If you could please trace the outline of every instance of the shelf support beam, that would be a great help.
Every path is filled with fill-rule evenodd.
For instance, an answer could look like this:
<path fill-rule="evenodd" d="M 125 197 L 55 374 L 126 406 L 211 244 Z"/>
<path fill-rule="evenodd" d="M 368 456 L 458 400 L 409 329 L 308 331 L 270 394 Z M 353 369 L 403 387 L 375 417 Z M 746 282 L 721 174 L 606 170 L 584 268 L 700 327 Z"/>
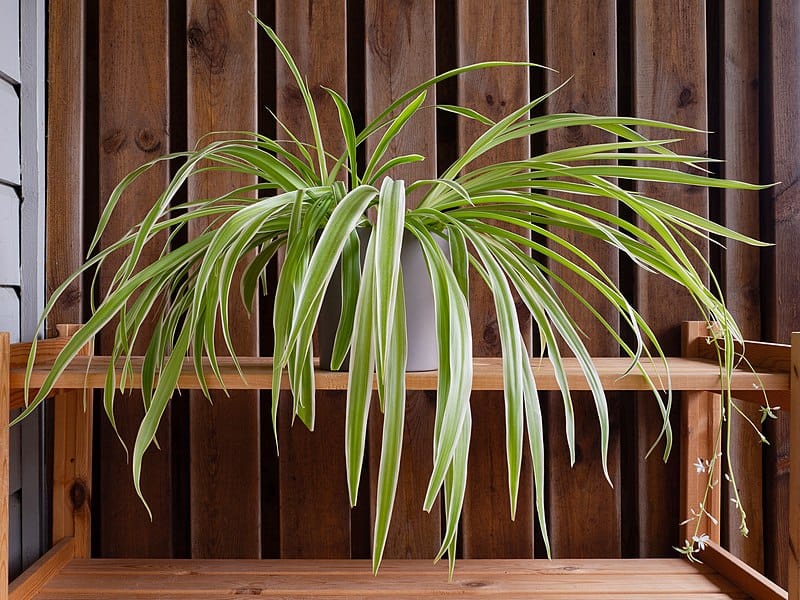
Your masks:
<path fill-rule="evenodd" d="M 681 518 L 688 520 L 681 528 L 680 545 L 691 539 L 695 532 L 708 535 L 711 541 L 720 543 L 721 494 L 719 484 L 707 489 L 708 473 L 695 465 L 701 464 L 704 469 L 713 464 L 715 481 L 721 478 L 722 460 L 713 460 L 719 453 L 721 413 L 721 400 L 719 394 L 703 391 L 688 391 L 682 393 L 681 404 L 681 453 L 680 480 Z M 708 328 L 706 322 L 693 321 L 682 323 L 682 357 L 695 358 L 699 356 L 698 346 L 702 344 L 708 335 Z M 701 523 L 697 529 L 697 518 Z M 715 520 L 708 518 L 709 513 Z"/>
<path fill-rule="evenodd" d="M 74 539 L 74 557 L 87 559 L 91 554 L 91 514 L 92 412 L 93 389 L 88 390 L 64 391 L 54 396 L 54 453 L 53 476 L 53 538 L 54 542 L 70 537 Z M 66 339 L 78 330 L 79 325 L 58 325 L 59 337 Z M 81 349 L 80 356 L 90 356 L 93 351 L 91 342 Z"/>

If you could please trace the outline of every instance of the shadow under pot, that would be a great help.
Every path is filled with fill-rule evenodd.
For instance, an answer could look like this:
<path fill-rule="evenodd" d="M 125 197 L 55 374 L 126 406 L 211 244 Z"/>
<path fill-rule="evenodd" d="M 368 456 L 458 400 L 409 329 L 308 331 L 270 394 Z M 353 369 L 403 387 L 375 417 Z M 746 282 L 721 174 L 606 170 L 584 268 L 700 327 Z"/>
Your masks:
<path fill-rule="evenodd" d="M 432 285 L 421 245 L 415 236 L 404 230 L 400 261 L 403 274 L 408 346 L 407 372 L 436 370 L 438 366 L 438 356 L 434 302 Z M 331 370 L 331 356 L 341 311 L 342 297 L 340 264 L 337 264 L 323 300 L 318 321 L 318 335 L 320 362 L 320 367 L 325 370 Z M 372 228 L 360 228 L 358 232 L 360 240 L 362 266 Z M 434 235 L 434 239 L 449 260 L 450 258 L 448 241 L 440 236 Z M 345 371 L 349 368 L 349 353 L 339 370 Z"/>

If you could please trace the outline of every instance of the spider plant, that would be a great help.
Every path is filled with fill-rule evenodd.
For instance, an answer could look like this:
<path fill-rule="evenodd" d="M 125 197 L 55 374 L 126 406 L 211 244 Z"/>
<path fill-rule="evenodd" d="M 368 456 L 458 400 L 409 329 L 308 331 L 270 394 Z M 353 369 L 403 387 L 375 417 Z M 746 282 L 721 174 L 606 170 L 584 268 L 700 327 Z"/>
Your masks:
<path fill-rule="evenodd" d="M 208 395 L 208 377 L 220 377 L 219 354 L 230 355 L 238 368 L 228 320 L 230 303 L 241 301 L 250 310 L 259 290 L 265 292 L 264 268 L 282 250 L 284 257 L 274 297 L 274 367 L 271 414 L 275 425 L 282 374 L 287 371 L 295 416 L 312 429 L 315 417 L 312 336 L 326 289 L 337 264 L 341 262 L 342 308 L 333 351 L 334 369 L 349 355 L 345 451 L 350 501 L 357 498 L 374 379 L 384 420 L 374 529 L 373 568 L 377 570 L 383 553 L 398 479 L 405 410 L 406 322 L 400 252 L 405 230 L 421 244 L 434 294 L 439 364 L 432 469 L 423 508 L 428 511 L 443 493 L 447 523 L 438 557 L 454 558 L 459 517 L 464 499 L 471 428 L 472 332 L 470 328 L 469 271 L 474 268 L 493 293 L 502 344 L 508 483 L 512 518 L 517 505 L 523 445 L 530 445 L 538 516 L 548 549 L 544 504 L 544 437 L 541 408 L 528 347 L 520 329 L 514 296 L 521 298 L 536 325 L 543 357 L 553 365 L 566 409 L 565 430 L 573 462 L 575 457 L 573 409 L 561 351 L 574 354 L 591 389 L 600 426 L 602 467 L 607 476 L 609 425 L 605 394 L 580 331 L 562 301 L 562 295 L 575 295 L 618 343 L 634 369 L 642 370 L 641 359 L 665 354 L 650 327 L 616 285 L 586 253 L 558 233 L 566 228 L 605 242 L 645 270 L 667 277 L 686 289 L 704 315 L 711 315 L 723 337 L 721 367 L 733 369 L 732 340 L 742 338 L 717 289 L 703 283 L 714 278 L 707 263 L 699 273 L 692 262 L 701 254 L 691 240 L 718 236 L 752 244 L 759 242 L 665 202 L 626 189 L 618 181 L 652 181 L 704 187 L 760 189 L 756 185 L 707 177 L 702 166 L 706 158 L 677 154 L 668 148 L 673 138 L 646 139 L 636 127 L 692 133 L 693 129 L 648 119 L 578 114 L 530 115 L 553 91 L 517 108 L 498 121 L 457 105 L 437 107 L 483 124 L 484 132 L 436 179 L 403 183 L 388 176 L 393 167 L 425 158 L 417 153 L 387 158 L 390 143 L 417 112 L 430 109 L 425 94 L 440 81 L 466 72 L 503 66 L 535 67 L 529 63 L 489 62 L 456 68 L 407 91 L 358 133 L 346 101 L 335 90 L 325 90 L 338 110 L 345 153 L 332 157 L 325 149 L 340 145 L 323 138 L 311 93 L 289 52 L 270 27 L 263 26 L 291 71 L 305 103 L 314 139 L 300 140 L 280 125 L 282 140 L 251 133 L 206 136 L 194 150 L 163 156 L 131 172 L 112 192 L 80 272 L 100 268 L 111 255 L 124 254 L 121 266 L 85 324 L 66 345 L 24 414 L 29 414 L 46 397 L 79 349 L 113 321 L 115 336 L 104 392 L 105 413 L 114 425 L 114 390 L 125 388 L 133 375 L 131 353 L 144 320 L 153 317 L 156 324 L 140 367 L 145 410 L 132 451 L 133 482 L 139 496 L 142 461 L 176 386 L 184 358 L 191 358 L 201 388 Z M 179 169 L 141 222 L 122 238 L 102 249 L 99 241 L 117 206 L 135 180 L 161 161 L 180 161 Z M 619 141 L 574 147 L 473 169 L 472 163 L 502 143 L 574 126 L 599 128 Z M 197 173 L 223 170 L 257 177 L 257 183 L 231 190 L 223 196 L 178 204 L 177 191 Z M 552 269 L 557 264 L 599 291 L 617 312 L 628 334 L 622 335 Z M 672 397 L 658 392 L 667 382 L 649 382 L 664 418 L 660 437 L 667 455 L 673 442 L 668 417 Z M 637 217 L 633 222 L 580 201 L 583 196 L 609 198 Z M 210 219 L 212 225 L 183 245 L 173 244 L 176 234 L 198 219 Z M 142 264 L 142 249 L 166 233 L 168 238 L 155 262 Z M 416 190 L 422 197 L 416 209 L 406 207 L 407 194 Z M 375 142 L 361 165 L 358 150 L 370 137 Z M 45 309 L 45 317 L 67 286 L 67 281 L 55 293 Z M 448 240 L 450 259 L 435 241 L 435 235 Z M 371 227 L 364 250 L 356 230 Z M 238 291 L 233 283 L 239 265 L 244 265 Z"/>

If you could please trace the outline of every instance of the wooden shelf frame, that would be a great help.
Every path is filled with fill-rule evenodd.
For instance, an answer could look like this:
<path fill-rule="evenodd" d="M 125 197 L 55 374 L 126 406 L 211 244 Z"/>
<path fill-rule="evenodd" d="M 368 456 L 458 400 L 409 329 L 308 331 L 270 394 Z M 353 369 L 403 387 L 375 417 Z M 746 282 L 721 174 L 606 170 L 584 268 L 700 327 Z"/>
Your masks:
<path fill-rule="evenodd" d="M 93 592 L 77 584 L 73 597 L 116 597 L 114 582 L 121 574 L 136 574 L 154 597 L 172 597 L 168 586 L 185 586 L 175 595 L 188 594 L 189 588 L 215 598 L 244 593 L 260 596 L 280 571 L 286 594 L 303 589 L 303 578 L 328 578 L 342 584 L 330 594 L 368 593 L 390 582 L 400 592 L 403 580 L 424 570 L 411 560 L 387 564 L 370 589 L 369 567 L 349 561 L 112 561 L 90 560 L 92 411 L 83 411 L 84 390 L 103 387 L 109 357 L 92 355 L 92 347 L 86 347 L 60 377 L 51 400 L 55 404 L 53 549 L 9 586 L 3 584 L 8 563 L 8 527 L 0 527 L 0 599 L 70 597 L 69 586 L 82 573 L 90 575 L 99 587 Z M 790 583 L 788 593 L 719 547 L 719 530 L 707 523 L 712 542 L 701 555 L 706 564 L 697 568 L 678 558 L 659 561 L 462 561 L 457 568 L 457 582 L 442 592 L 481 596 L 481 589 L 524 594 L 574 589 L 568 578 L 552 579 L 553 588 L 534 586 L 533 573 L 562 572 L 573 573 L 579 582 L 581 572 L 606 580 L 597 590 L 608 590 L 607 581 L 652 568 L 655 574 L 683 573 L 694 597 L 739 597 L 730 590 L 757 598 L 788 598 L 800 600 L 800 565 L 796 553 L 790 552 Z M 681 447 L 681 500 L 684 513 L 698 504 L 704 492 L 692 470 L 697 456 L 711 456 L 719 414 L 719 391 L 724 387 L 704 322 L 688 322 L 683 327 L 683 356 L 643 364 L 643 369 L 661 390 L 669 380 L 672 390 L 685 392 L 681 405 L 683 436 Z M 729 383 L 734 397 L 760 403 L 767 393 L 771 403 L 786 409 L 800 400 L 800 334 L 793 334 L 791 346 L 753 342 L 745 344 L 750 367 L 736 369 Z M 8 410 L 22 404 L 25 370 L 30 344 L 10 344 L 8 334 L 0 334 L 0 522 L 8 522 Z M 221 381 L 209 374 L 209 388 L 269 389 L 272 381 L 271 358 L 240 358 L 243 378 L 230 359 L 221 360 Z M 639 370 L 630 371 L 628 359 L 602 358 L 593 359 L 606 390 L 649 390 L 651 385 Z M 59 326 L 59 337 L 39 342 L 31 387 L 40 385 L 52 366 L 52 361 L 78 326 Z M 474 360 L 473 390 L 501 390 L 503 385 L 499 358 Z M 800 548 L 800 469 L 790 470 L 790 535 L 793 548 Z M 532 359 L 538 389 L 559 389 L 548 360 Z M 346 390 L 347 374 L 315 371 L 317 389 Z M 436 389 L 437 372 L 408 373 L 408 390 Z M 791 464 L 800 464 L 800 411 L 791 411 Z M 585 390 L 589 387 L 575 360 L 565 360 L 571 390 Z M 185 390 L 199 387 L 192 364 L 186 361 L 178 385 Z M 230 587 L 237 574 L 254 583 L 247 589 Z M 718 489 L 710 500 L 712 512 L 720 513 Z M 633 586 L 621 595 L 645 594 L 649 588 Z M 443 569 L 425 569 L 425 574 L 445 578 Z M 127 383 L 128 388 L 141 385 L 137 373 Z M 190 579 L 176 577 L 186 573 L 207 575 Z M 677 585 L 675 598 L 690 590 Z M 141 363 L 140 357 L 131 362 L 135 374 Z M 218 585 L 219 597 L 204 587 Z M 711 585 L 697 585 L 696 575 Z M 217 580 L 210 574 L 227 574 Z"/>

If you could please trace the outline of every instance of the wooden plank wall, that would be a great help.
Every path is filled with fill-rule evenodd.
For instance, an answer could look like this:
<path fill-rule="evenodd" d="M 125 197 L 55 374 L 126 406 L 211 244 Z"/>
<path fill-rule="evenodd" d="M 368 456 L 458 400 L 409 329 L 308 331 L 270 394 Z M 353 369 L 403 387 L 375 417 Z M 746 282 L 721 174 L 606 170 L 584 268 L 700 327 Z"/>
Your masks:
<path fill-rule="evenodd" d="M 546 110 L 631 114 L 672 120 L 721 133 L 686 136 L 679 149 L 727 159 L 722 173 L 744 179 L 785 182 L 762 195 L 672 190 L 666 199 L 778 244 L 766 252 L 732 245 L 727 253 L 704 248 L 746 333 L 784 342 L 790 330 L 800 328 L 800 306 L 792 240 L 797 237 L 797 86 L 798 10 L 796 2 L 758 3 L 754 0 L 700 3 L 690 0 L 603 3 L 512 0 L 508 2 L 425 0 L 402 2 L 354 0 L 150 0 L 135 2 L 51 2 L 50 79 L 62 83 L 51 93 L 48 235 L 60 244 L 48 246 L 49 289 L 73 267 L 110 189 L 126 171 L 153 156 L 190 145 L 208 130 L 250 128 L 275 132 L 267 107 L 302 138 L 309 133 L 300 98 L 265 37 L 250 21 L 250 11 L 274 27 L 294 54 L 319 103 L 322 129 L 335 139 L 339 120 L 319 85 L 331 87 L 350 100 L 357 123 L 363 123 L 395 94 L 438 71 L 483 58 L 518 59 L 548 64 L 560 72 L 496 70 L 438 87 L 441 102 L 462 102 L 495 118 L 574 74 L 573 82 L 547 105 Z M 357 508 L 348 508 L 343 472 L 341 394 L 319 395 L 316 434 L 289 428 L 287 414 L 280 416 L 280 460 L 253 393 L 212 409 L 199 402 L 176 402 L 160 434 L 162 450 L 148 455 L 144 482 L 156 516 L 151 525 L 132 490 L 128 466 L 114 434 L 104 424 L 97 427 L 94 553 L 107 556 L 365 556 L 370 550 L 370 486 L 365 486 Z M 557 397 L 548 409 L 548 496 L 551 536 L 556 556 L 670 556 L 680 518 L 674 486 L 678 444 L 671 463 L 642 459 L 659 426 L 651 401 L 631 409 L 627 398 L 611 398 L 614 438 L 610 458 L 613 490 L 600 477 L 593 410 L 579 398 L 579 463 L 569 472 Z M 509 520 L 501 400 L 494 394 L 475 395 L 475 426 L 461 550 L 464 556 L 530 556 L 540 553 L 530 477 L 523 480 L 516 523 Z M 786 451 L 779 425 L 767 429 L 776 442 L 764 456 L 741 425 L 734 459 L 748 474 L 751 537 L 735 538 L 736 521 L 725 522 L 725 541 L 749 562 L 783 578 Z M 661 280 L 634 274 L 631 265 L 605 250 L 586 246 L 635 298 L 672 353 L 679 350 L 679 322 L 700 315 Z M 430 112 L 410 125 L 392 152 L 422 151 L 429 160 L 397 174 L 407 178 L 429 177 L 478 134 L 474 125 Z M 439 540 L 442 516 L 422 514 L 415 486 L 399 496 L 388 556 L 429 557 Z M 403 480 L 421 487 L 429 454 L 431 397 L 416 394 L 409 401 L 409 436 Z M 477 354 L 498 352 L 490 299 L 476 284 L 472 302 Z M 166 169 L 156 170 L 124 206 L 110 233 L 119 234 L 131 225 L 169 175 Z M 590 132 L 569 131 L 498 150 L 506 158 L 601 138 Z M 241 341 L 251 352 L 269 353 L 270 314 L 263 311 L 259 319 L 241 324 Z M 86 281 L 68 294 L 57 310 L 72 321 L 85 310 Z M 190 198 L 219 189 L 234 182 L 208 179 L 187 190 Z M 606 339 L 589 326 L 593 352 L 614 352 Z M 119 400 L 118 419 L 138 410 L 138 400 Z M 368 479 L 374 484 L 376 444 L 371 442 Z M 662 193 L 660 186 L 645 185 L 640 192 Z M 762 469 L 767 495 L 757 493 Z M 374 421 L 369 430 L 377 438 L 381 423 Z M 103 286 L 113 272 L 110 268 L 99 277 Z"/>
<path fill-rule="evenodd" d="M 550 444 L 547 466 L 549 477 L 549 504 L 563 507 L 550 513 L 553 553 L 557 557 L 622 557 L 620 435 L 615 435 L 610 442 L 608 458 L 609 475 L 614 486 L 610 486 L 603 476 L 600 452 L 600 431 L 591 394 L 576 394 L 573 401 L 576 421 L 576 460 L 571 477 L 558 476 L 569 468 L 570 457 L 563 429 L 564 410 L 561 394 L 551 394 L 548 410 L 548 432 Z M 560 72 L 548 72 L 547 88 L 555 87 L 571 76 L 584 83 L 579 86 L 570 85 L 549 101 L 547 112 L 570 112 L 604 114 L 617 114 L 617 52 L 615 36 L 618 20 L 614 3 L 597 4 L 585 0 L 567 3 L 555 0 L 545 5 L 545 62 Z M 578 316 L 580 327 L 588 334 L 587 347 L 593 355 L 614 355 L 617 351 L 614 341 L 602 331 L 602 327 L 575 298 L 570 296 L 563 298 L 569 310 Z M 558 231 L 563 237 L 591 254 L 611 279 L 619 283 L 619 256 L 596 241 L 583 239 L 574 233 Z M 610 137 L 596 130 L 575 128 L 551 133 L 546 139 L 548 152 L 571 145 L 609 142 Z M 555 272 L 569 281 L 616 327 L 619 320 L 599 293 L 555 265 Z M 621 407 L 619 395 L 609 395 L 609 418 L 617 431 Z M 612 212 L 617 211 L 610 201 L 593 201 L 597 207 Z M 587 504 L 585 498 L 590 495 L 595 501 Z"/>
<path fill-rule="evenodd" d="M 95 146 L 97 154 L 99 205 L 103 206 L 111 191 L 124 174 L 136 166 L 170 150 L 168 6 L 159 0 L 147 0 L 135 3 L 100 2 L 96 16 L 98 33 L 97 71 L 90 76 L 98 91 L 99 114 L 98 137 L 86 141 L 87 149 Z M 142 481 L 143 494 L 148 498 L 154 516 L 152 524 L 142 503 L 137 502 L 130 486 L 120 484 L 131 480 L 131 470 L 125 453 L 105 417 L 99 418 L 98 439 L 100 458 L 96 463 L 98 476 L 96 521 L 98 537 L 97 553 L 110 556 L 142 555 L 155 557 L 170 556 L 173 551 L 172 518 L 171 410 L 168 406 L 158 433 L 161 451 L 149 453 L 144 462 L 146 473 Z M 104 245 L 118 238 L 144 216 L 168 178 L 167 165 L 161 164 L 139 181 L 115 219 L 111 219 L 103 241 Z M 140 394 L 117 397 L 115 413 L 121 437 L 130 448 L 135 438 L 136 424 L 143 412 Z M 100 290 L 107 289 L 120 262 L 112 261 L 99 273 Z M 98 352 L 109 352 L 114 338 L 110 332 L 99 339 Z M 142 260 L 144 264 L 159 251 L 155 244 L 144 249 Z M 137 344 L 147 332 L 146 325 Z"/>
<path fill-rule="evenodd" d="M 398 91 L 410 88 L 434 76 L 436 71 L 435 1 L 425 0 L 415 3 L 398 3 L 391 0 L 381 0 L 366 3 L 364 19 L 366 24 L 365 55 L 365 118 L 368 123 L 378 116 Z M 402 453 L 405 459 L 402 463 L 392 523 L 384 556 L 388 558 L 422 558 L 436 553 L 441 541 L 441 508 L 437 503 L 429 514 L 420 513 L 429 474 L 435 410 L 435 395 L 427 392 L 409 392 L 407 400 L 406 421 Z M 413 118 L 392 146 L 391 153 L 399 155 L 417 152 L 429 158 L 425 161 L 408 165 L 395 170 L 390 176 L 408 181 L 436 177 L 436 115 L 434 111 L 423 111 Z M 371 492 L 370 505 L 374 511 L 375 489 L 380 461 L 381 419 L 377 411 L 373 411 L 370 421 L 370 472 Z M 428 104 L 436 101 L 435 89 L 426 96 Z M 415 205 L 416 197 L 409 198 L 409 206 Z M 376 143 L 372 140 L 368 148 Z"/>
<path fill-rule="evenodd" d="M 678 122 L 700 129 L 707 129 L 706 54 L 705 10 L 702 4 L 689 2 L 671 3 L 648 1 L 633 3 L 631 84 L 633 101 L 632 112 L 636 116 Z M 678 514 L 677 495 L 673 493 L 678 473 L 677 452 L 666 465 L 658 460 L 659 452 L 654 452 L 653 459 L 645 461 L 645 456 L 660 429 L 658 407 L 642 395 L 636 406 L 636 435 L 638 481 L 636 502 L 639 531 L 648 533 L 639 537 L 639 553 L 643 556 L 657 556 L 666 553 L 675 543 L 673 523 L 684 518 Z M 640 313 L 648 320 L 666 353 L 677 354 L 680 348 L 679 329 L 675 326 L 679 321 L 700 317 L 692 299 L 663 278 L 650 276 L 643 272 L 635 272 L 635 295 Z M 684 208 L 708 217 L 708 196 L 705 191 L 687 187 L 672 190 L 662 184 L 647 183 L 638 186 L 637 192 L 664 199 Z M 696 155 L 707 154 L 707 137 L 698 133 L 675 145 L 676 151 Z M 698 242 L 704 258 L 708 257 L 708 245 Z"/>
<path fill-rule="evenodd" d="M 291 401 L 288 396 L 283 398 L 280 411 L 280 452 L 283 457 L 301 457 L 302 469 L 290 468 L 285 459 L 279 462 L 280 532 L 280 555 L 289 558 L 331 558 L 350 557 L 352 548 L 350 507 L 346 487 L 344 453 L 331 451 L 344 445 L 344 398 L 341 393 L 325 392 L 317 395 L 315 434 L 302 427 L 289 427 L 291 416 Z M 347 8 L 345 0 L 276 0 L 275 12 L 276 31 L 293 54 L 299 67 L 304 74 L 317 102 L 326 94 L 320 87 L 324 85 L 347 97 L 348 87 L 347 58 Z M 303 139 L 311 139 L 310 125 L 299 90 L 287 69 L 282 66 L 277 69 L 277 117 L 292 131 Z M 320 127 L 326 139 L 339 140 L 336 134 L 340 129 L 337 112 L 333 103 L 326 103 L 318 112 Z M 326 145 L 326 151 L 338 155 L 345 149 L 342 143 L 332 142 Z M 264 432 L 267 440 L 270 432 Z"/>
<path fill-rule="evenodd" d="M 505 450 L 505 424 L 502 393 L 473 393 L 473 426 L 470 457 L 470 472 L 464 506 L 462 539 L 464 555 L 470 558 L 522 558 L 532 556 L 534 541 L 532 476 L 530 458 L 523 458 L 519 497 L 515 521 L 511 520 Z M 529 8 L 526 2 L 517 0 L 500 3 L 489 3 L 478 0 L 469 0 L 457 4 L 457 27 L 458 61 L 460 65 L 493 59 L 500 53 L 508 60 L 524 61 L 529 54 Z M 510 108 L 528 102 L 530 91 L 528 78 L 517 69 L 493 69 L 459 78 L 459 101 L 496 120 Z M 470 279 L 470 300 L 473 336 L 473 355 L 478 356 L 499 356 L 501 351 L 497 320 L 494 315 L 494 304 L 486 284 L 472 273 Z M 523 158 L 530 150 L 529 141 L 518 140 L 496 148 L 471 166 L 477 169 L 488 161 L 514 160 Z M 474 122 L 460 121 L 459 126 L 459 150 L 466 150 L 482 131 Z M 522 317 L 520 326 L 529 329 L 526 338 L 530 340 L 530 317 Z"/>
<path fill-rule="evenodd" d="M 261 549 L 260 529 L 260 488 L 257 483 L 260 470 L 259 391 L 235 391 L 228 398 L 225 393 L 212 393 L 213 405 L 197 392 L 190 394 L 190 459 L 191 554 L 197 557 L 238 558 L 259 558 Z M 256 54 L 256 22 L 243 16 L 256 10 L 254 0 L 221 3 L 214 0 L 195 0 L 188 3 L 187 34 L 189 49 L 187 68 L 187 144 L 191 147 L 208 131 L 241 131 L 257 129 L 257 79 L 254 61 L 248 59 Z M 258 355 L 258 312 L 249 317 L 240 303 L 231 309 L 231 326 L 236 332 L 236 352 L 240 355 Z M 255 183 L 255 178 L 204 176 L 193 181 L 189 189 L 189 199 L 207 198 L 233 188 Z M 194 223 L 189 232 L 190 236 L 201 234 L 210 222 Z M 236 499 L 237 511 L 218 510 L 232 499 Z M 241 456 L 250 456 L 250 460 L 242 461 Z M 224 339 L 216 341 L 223 348 Z"/>

